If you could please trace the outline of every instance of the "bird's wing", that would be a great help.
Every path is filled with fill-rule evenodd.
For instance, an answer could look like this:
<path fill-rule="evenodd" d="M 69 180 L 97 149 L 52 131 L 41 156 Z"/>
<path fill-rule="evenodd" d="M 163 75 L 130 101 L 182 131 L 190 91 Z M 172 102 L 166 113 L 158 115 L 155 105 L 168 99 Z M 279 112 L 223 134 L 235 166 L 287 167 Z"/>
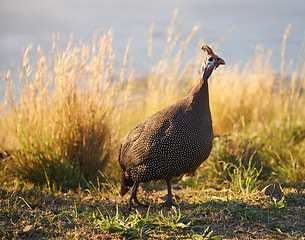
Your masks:
<path fill-rule="evenodd" d="M 148 162 L 152 161 L 160 156 L 161 152 L 160 150 L 161 148 L 163 139 L 170 133 L 171 125 L 171 121 L 167 118 L 163 118 L 160 120 L 157 115 L 153 115 L 129 131 L 122 141 L 120 150 L 119 159 L 120 164 L 123 170 L 126 170 L 138 165 Z"/>

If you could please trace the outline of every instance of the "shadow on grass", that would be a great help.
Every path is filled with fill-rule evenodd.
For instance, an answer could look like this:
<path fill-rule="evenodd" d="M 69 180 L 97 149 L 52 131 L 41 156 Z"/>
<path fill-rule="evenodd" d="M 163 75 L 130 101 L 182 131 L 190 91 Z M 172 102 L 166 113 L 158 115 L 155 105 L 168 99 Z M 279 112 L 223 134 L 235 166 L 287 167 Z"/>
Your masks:
<path fill-rule="evenodd" d="M 166 209 L 159 203 L 153 202 L 149 210 L 134 207 L 131 213 L 127 209 L 127 200 L 113 199 L 109 197 L 102 198 L 82 192 L 52 193 L 38 189 L 5 190 L 0 188 L 0 206 L 2 210 L 0 216 L 3 229 L 0 235 L 4 237 L 16 238 L 25 237 L 20 233 L 25 225 L 35 225 L 35 232 L 33 236 L 39 237 L 55 238 L 59 237 L 66 238 L 68 232 L 84 237 L 94 238 L 100 234 L 108 234 L 112 237 L 131 236 L 141 238 L 147 238 L 154 236 L 158 238 L 185 237 L 200 239 L 208 237 L 212 239 L 232 238 L 245 239 L 258 238 L 263 239 L 286 238 L 298 239 L 305 236 L 305 190 L 289 189 L 284 189 L 286 194 L 285 200 L 282 204 L 276 203 L 266 197 L 262 197 L 250 200 L 244 199 L 212 198 L 205 200 L 198 197 L 195 202 L 190 197 L 187 201 L 182 189 L 177 193 L 184 197 L 177 200 L 178 205 L 176 209 Z M 190 195 L 197 197 L 194 190 Z M 146 193 L 150 196 L 156 194 L 161 195 L 157 193 Z M 83 229 L 89 230 L 83 233 Z"/>
<path fill-rule="evenodd" d="M 181 205 L 181 210 L 190 216 L 193 215 L 192 222 L 193 229 L 203 224 L 210 224 L 210 229 L 212 229 L 216 235 L 220 235 L 228 237 L 236 237 L 240 238 L 249 237 L 260 237 L 265 238 L 272 235 L 277 235 L 289 238 L 305 236 L 305 191 L 301 192 L 295 191 L 287 194 L 284 201 L 281 203 L 276 203 L 270 199 L 264 198 L 252 203 L 248 203 L 241 200 L 226 200 L 222 201 L 218 200 L 212 200 L 202 203 L 190 204 L 186 203 Z"/>
<path fill-rule="evenodd" d="M 305 237 L 305 190 L 287 189 L 285 199 L 281 202 L 276 202 L 269 198 L 261 196 L 256 199 L 232 199 L 218 198 L 196 203 L 190 203 L 183 199 L 177 201 L 179 210 L 181 211 L 181 217 L 180 221 L 185 224 L 189 224 L 189 228 L 183 230 L 188 233 L 200 234 L 208 228 L 212 231 L 212 236 L 220 236 L 226 238 L 258 238 L 265 239 L 282 237 L 299 239 L 301 237 Z M 156 214 L 160 211 L 170 212 L 171 210 L 165 208 L 160 204 L 151 204 L 150 214 Z M 143 214 L 147 210 L 137 209 Z"/>

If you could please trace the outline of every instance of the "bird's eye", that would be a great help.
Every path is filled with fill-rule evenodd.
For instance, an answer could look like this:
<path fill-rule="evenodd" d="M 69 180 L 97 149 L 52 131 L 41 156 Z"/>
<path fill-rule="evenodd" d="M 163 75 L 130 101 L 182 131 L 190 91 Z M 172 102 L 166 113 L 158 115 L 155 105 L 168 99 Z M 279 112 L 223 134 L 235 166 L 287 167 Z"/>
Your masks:
<path fill-rule="evenodd" d="M 209 62 L 213 62 L 214 58 L 213 60 L 213 57 L 209 57 L 208 60 Z"/>

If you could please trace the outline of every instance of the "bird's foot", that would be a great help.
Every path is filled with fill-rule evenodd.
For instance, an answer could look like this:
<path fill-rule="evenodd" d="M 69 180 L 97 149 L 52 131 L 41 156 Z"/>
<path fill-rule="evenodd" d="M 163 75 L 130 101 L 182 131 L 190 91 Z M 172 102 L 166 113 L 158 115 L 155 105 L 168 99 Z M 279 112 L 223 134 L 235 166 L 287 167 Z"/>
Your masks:
<path fill-rule="evenodd" d="M 150 206 L 140 203 L 141 202 L 137 202 L 136 205 L 141 208 L 147 208 Z M 128 210 L 131 211 L 132 207 L 130 203 L 128 206 Z"/>
<path fill-rule="evenodd" d="M 173 203 L 173 200 L 168 198 L 162 205 L 169 208 L 170 209 L 173 207 L 171 206 L 177 207 L 177 204 Z"/>
<path fill-rule="evenodd" d="M 136 203 L 135 203 L 138 207 L 143 208 L 148 208 L 149 206 L 150 205 L 146 205 L 139 202 L 138 202 Z M 131 211 L 132 207 L 132 206 L 130 203 L 128 206 L 128 210 Z"/>
<path fill-rule="evenodd" d="M 147 208 L 150 206 L 140 203 L 142 202 L 139 202 L 137 198 L 134 198 L 134 203 L 138 206 L 142 208 Z"/>

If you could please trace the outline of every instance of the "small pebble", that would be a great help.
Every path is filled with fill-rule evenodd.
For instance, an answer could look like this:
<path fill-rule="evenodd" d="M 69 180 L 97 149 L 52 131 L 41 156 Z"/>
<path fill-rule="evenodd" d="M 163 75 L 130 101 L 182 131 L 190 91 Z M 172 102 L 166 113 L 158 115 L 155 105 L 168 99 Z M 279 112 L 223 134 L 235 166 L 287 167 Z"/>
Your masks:
<path fill-rule="evenodd" d="M 283 198 L 284 194 L 279 184 L 275 183 L 276 184 L 271 184 L 265 187 L 262 191 L 266 196 L 270 196 L 272 198 L 276 200 L 276 202 L 282 201 L 280 200 Z"/>
<path fill-rule="evenodd" d="M 22 229 L 23 234 L 30 235 L 34 233 L 35 231 L 35 227 L 32 225 L 27 225 L 27 226 L 23 228 L 23 231 Z"/>
<path fill-rule="evenodd" d="M 172 189 L 176 190 L 180 190 L 183 188 L 179 185 L 177 184 L 173 184 L 171 185 Z"/>

